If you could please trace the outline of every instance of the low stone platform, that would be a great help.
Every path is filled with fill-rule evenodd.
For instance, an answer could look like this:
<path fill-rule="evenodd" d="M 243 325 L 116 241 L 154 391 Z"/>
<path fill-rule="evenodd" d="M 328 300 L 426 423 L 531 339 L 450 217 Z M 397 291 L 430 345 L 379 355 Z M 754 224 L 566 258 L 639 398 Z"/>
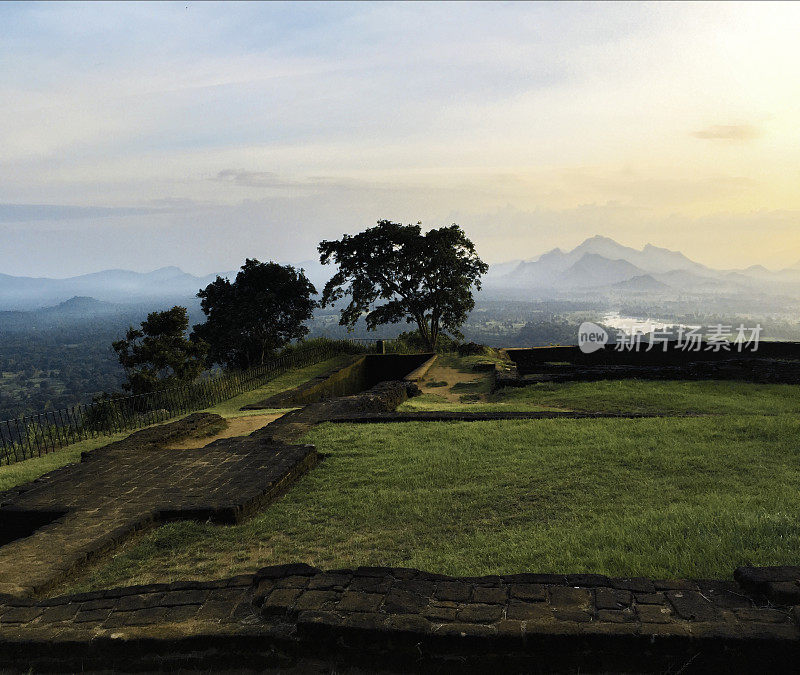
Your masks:
<path fill-rule="evenodd" d="M 800 653 L 797 605 L 776 603 L 771 596 L 731 581 L 694 581 L 609 578 L 590 574 L 567 575 L 523 574 L 458 579 L 404 568 L 365 567 L 324 572 L 304 564 L 267 567 L 252 575 L 211 582 L 184 582 L 106 590 L 38 601 L 0 596 L 0 668 L 42 671 L 259 669 L 280 672 L 690 672 L 795 672 Z M 800 568 L 745 568 L 736 575 L 760 584 L 791 583 L 799 591 Z M 782 598 L 800 604 L 797 593 Z"/>
<path fill-rule="evenodd" d="M 190 519 L 231 525 L 266 505 L 319 460 L 314 446 L 291 444 L 316 424 L 340 415 L 391 410 L 419 391 L 413 382 L 387 381 L 359 394 L 313 403 L 285 415 L 247 436 L 218 439 L 200 448 L 176 450 L 166 447 L 189 436 L 200 436 L 226 423 L 221 416 L 199 412 L 172 423 L 147 428 L 83 456 L 81 463 L 68 465 L 0 494 L 0 593 L 22 596 L 41 595 L 95 557 L 109 551 L 135 532 L 171 520 Z"/>
<path fill-rule="evenodd" d="M 367 390 L 354 395 L 338 397 L 333 399 L 315 402 L 288 413 L 261 429 L 254 432 L 253 436 L 280 442 L 289 442 L 298 438 L 319 423 L 349 418 L 364 414 L 388 413 L 394 410 L 409 398 L 419 394 L 419 389 L 416 383 L 407 381 L 384 381 Z"/>
<path fill-rule="evenodd" d="M 113 548 L 137 530 L 172 520 L 189 519 L 231 524 L 265 505 L 318 460 L 315 448 L 308 445 L 287 445 L 256 436 L 220 439 L 200 449 L 172 450 L 161 447 L 224 422 L 218 415 L 194 414 L 182 420 L 137 432 L 123 440 L 86 454 L 80 463 L 64 466 L 33 481 L 0 494 L 0 593 L 19 595 L 41 594 L 94 557 Z"/>
<path fill-rule="evenodd" d="M 290 390 L 280 392 L 261 401 L 243 406 L 241 410 L 280 409 L 357 395 L 385 383 L 405 381 L 410 382 L 416 381 L 424 375 L 436 359 L 436 355 L 431 353 L 421 354 L 364 354 L 352 357 L 348 362 L 330 369 Z"/>
<path fill-rule="evenodd" d="M 590 365 L 583 363 L 556 364 L 540 363 L 523 368 L 520 375 L 497 374 L 494 387 L 521 387 L 543 382 L 550 383 L 630 379 L 655 380 L 693 380 L 697 381 L 716 380 L 739 381 L 766 384 L 800 384 L 800 362 L 775 359 L 757 358 L 728 358 L 723 360 L 707 361 L 690 361 L 678 364 L 667 362 L 663 364 L 602 364 Z"/>

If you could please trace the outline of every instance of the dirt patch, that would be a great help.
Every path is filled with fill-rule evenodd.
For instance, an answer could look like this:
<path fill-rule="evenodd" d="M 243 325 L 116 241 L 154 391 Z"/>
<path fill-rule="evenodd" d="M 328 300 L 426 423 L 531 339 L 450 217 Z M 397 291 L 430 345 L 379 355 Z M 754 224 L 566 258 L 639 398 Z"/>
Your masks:
<path fill-rule="evenodd" d="M 478 386 L 488 378 L 486 373 L 467 373 L 446 365 L 441 365 L 437 362 L 431 367 L 423 381 L 417 382 L 423 394 L 433 394 L 445 398 L 448 402 L 457 403 L 461 402 L 461 396 L 470 392 L 471 386 Z M 442 382 L 446 382 L 448 386 L 442 386 Z M 483 400 L 485 396 L 478 397 Z"/>
<path fill-rule="evenodd" d="M 270 414 L 245 416 L 230 418 L 227 419 L 228 424 L 227 428 L 214 435 L 202 437 L 189 438 L 166 446 L 167 449 L 181 450 L 201 448 L 214 441 L 220 439 L 248 435 L 254 431 L 263 427 L 277 419 L 283 415 L 283 413 L 272 413 Z"/>

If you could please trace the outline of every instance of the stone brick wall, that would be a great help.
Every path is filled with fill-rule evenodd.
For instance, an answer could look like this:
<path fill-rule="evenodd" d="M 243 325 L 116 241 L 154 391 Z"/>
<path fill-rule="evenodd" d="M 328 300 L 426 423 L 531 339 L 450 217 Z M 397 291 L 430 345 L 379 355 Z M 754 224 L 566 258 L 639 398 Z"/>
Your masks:
<path fill-rule="evenodd" d="M 271 409 L 298 406 L 339 397 L 350 396 L 366 391 L 383 382 L 402 380 L 410 373 L 415 371 L 431 359 L 432 354 L 412 354 L 408 355 L 394 354 L 382 355 L 370 354 L 354 358 L 352 363 L 332 369 L 306 382 L 295 388 L 275 395 L 257 403 L 244 406 L 242 410 Z"/>
<path fill-rule="evenodd" d="M 638 351 L 618 351 L 610 345 L 590 354 L 585 354 L 576 346 L 539 347 L 535 348 L 509 348 L 505 350 L 510 358 L 514 361 L 522 374 L 529 372 L 538 372 L 542 365 L 548 362 L 568 362 L 573 364 L 586 366 L 611 365 L 678 365 L 701 361 L 722 361 L 738 357 L 749 358 L 789 360 L 800 360 L 800 342 L 760 342 L 756 351 L 749 347 L 741 353 L 725 351 L 686 351 L 676 348 L 674 343 L 670 343 L 667 353 L 658 346 L 649 351 L 642 349 Z"/>
<path fill-rule="evenodd" d="M 787 384 L 800 384 L 800 361 L 788 361 L 760 358 L 730 358 L 725 360 L 707 361 L 692 361 L 679 364 L 672 362 L 656 365 L 645 363 L 635 365 L 615 364 L 558 364 L 520 362 L 517 369 L 519 374 L 496 374 L 494 388 L 527 386 L 535 382 L 559 382 L 631 379 L 662 380 L 729 380 L 762 383 Z"/>
<path fill-rule="evenodd" d="M 405 568 L 366 567 L 324 571 L 302 564 L 267 567 L 256 573 L 212 582 L 182 582 L 106 590 L 38 601 L 0 596 L 0 669 L 81 670 L 271 669 L 277 672 L 700 672 L 727 670 L 735 673 L 794 671 L 800 657 L 797 605 L 778 603 L 769 595 L 732 582 L 611 578 L 588 574 L 566 575 L 530 574 L 457 578 Z M 736 573 L 757 583 L 793 583 L 799 589 L 800 568 L 745 568 Z M 799 602 L 797 594 L 783 598 Z"/>

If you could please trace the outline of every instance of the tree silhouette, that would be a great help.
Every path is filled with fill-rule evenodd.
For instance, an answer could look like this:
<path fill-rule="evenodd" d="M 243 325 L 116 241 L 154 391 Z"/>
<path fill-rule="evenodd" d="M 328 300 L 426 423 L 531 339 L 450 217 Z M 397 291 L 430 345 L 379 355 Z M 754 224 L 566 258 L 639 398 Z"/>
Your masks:
<path fill-rule="evenodd" d="M 187 309 L 180 306 L 174 306 L 170 310 L 150 313 L 139 329 L 130 326 L 124 339 L 115 341 L 112 345 L 127 376 L 127 382 L 122 385 L 124 389 L 134 394 L 146 393 L 172 385 L 192 381 L 205 369 L 204 359 L 206 348 L 204 344 L 185 338 L 188 327 Z"/>
<path fill-rule="evenodd" d="M 407 225 L 381 220 L 376 225 L 353 236 L 347 235 L 336 241 L 322 241 L 318 247 L 321 263 L 338 265 L 338 271 L 323 289 L 322 306 L 329 305 L 349 296 L 349 302 L 341 312 L 340 325 L 351 327 L 364 315 L 368 330 L 375 330 L 378 325 L 406 321 L 417 325 L 420 335 L 429 349 L 435 350 L 442 330 L 459 338 L 463 337 L 459 329 L 474 306 L 473 287 L 480 289 L 480 278 L 489 268 L 479 257 L 472 242 L 457 224 L 422 233 L 420 225 Z"/>
<path fill-rule="evenodd" d="M 262 364 L 280 347 L 307 334 L 309 329 L 303 323 L 310 319 L 317 304 L 312 298 L 317 291 L 301 270 L 271 262 L 263 263 L 255 259 L 247 259 L 233 282 L 220 277 L 199 292 L 201 307 L 208 319 L 205 323 L 194 326 L 193 337 L 208 344 L 208 361 L 229 367 L 246 368 Z"/>

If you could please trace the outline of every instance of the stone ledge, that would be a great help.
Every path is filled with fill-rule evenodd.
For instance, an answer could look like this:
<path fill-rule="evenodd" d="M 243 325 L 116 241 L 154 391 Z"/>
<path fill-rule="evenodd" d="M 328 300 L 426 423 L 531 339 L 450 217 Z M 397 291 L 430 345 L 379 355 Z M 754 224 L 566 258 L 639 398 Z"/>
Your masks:
<path fill-rule="evenodd" d="M 748 566 L 737 568 L 734 572 L 734 577 L 741 586 L 751 592 L 760 593 L 770 600 L 778 604 L 800 605 L 800 566 L 781 566 L 753 567 Z"/>
<path fill-rule="evenodd" d="M 800 364 L 776 359 L 760 358 L 737 358 L 730 354 L 728 359 L 709 361 L 698 360 L 679 363 L 666 360 L 662 363 L 649 363 L 645 361 L 635 364 L 595 364 L 577 363 L 565 365 L 549 365 L 545 363 L 517 363 L 518 375 L 497 375 L 495 382 L 495 387 L 522 387 L 541 382 L 556 383 L 584 381 L 631 379 L 656 380 L 727 380 L 779 384 L 800 384 Z"/>
<path fill-rule="evenodd" d="M 215 667 L 270 669 L 351 668 L 390 672 L 451 670 L 456 663 L 459 671 L 557 670 L 653 672 L 679 669 L 690 662 L 694 670 L 732 669 L 736 673 L 791 670 L 800 656 L 800 636 L 796 622 L 797 608 L 775 605 L 757 593 L 751 595 L 733 582 L 618 579 L 588 574 L 563 575 L 525 574 L 458 578 L 406 568 L 363 567 L 324 571 L 302 563 L 266 567 L 254 574 L 213 581 L 189 581 L 104 590 L 38 601 L 4 596 L 0 601 L 0 668 L 33 667 L 37 670 L 104 669 L 211 669 Z M 791 575 L 785 570 L 758 570 L 751 576 L 770 580 Z"/>

